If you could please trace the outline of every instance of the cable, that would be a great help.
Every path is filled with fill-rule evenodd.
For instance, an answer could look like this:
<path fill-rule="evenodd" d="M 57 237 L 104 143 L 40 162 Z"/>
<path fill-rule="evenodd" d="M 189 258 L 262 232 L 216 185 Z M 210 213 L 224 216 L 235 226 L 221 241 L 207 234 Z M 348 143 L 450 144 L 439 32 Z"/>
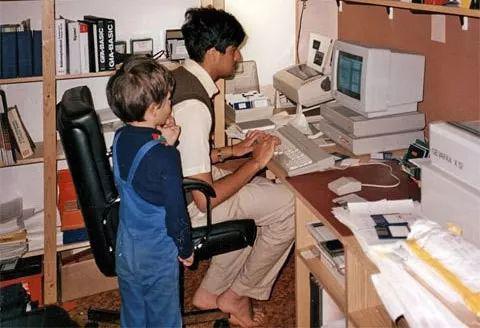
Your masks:
<path fill-rule="evenodd" d="M 384 166 L 388 168 L 390 176 L 391 176 L 397 181 L 395 184 L 389 185 L 385 185 L 369 184 L 361 183 L 362 187 L 384 188 L 394 188 L 400 185 L 401 181 L 400 180 L 393 172 L 393 170 L 391 166 L 387 164 L 379 162 L 369 162 L 367 163 L 361 163 L 357 165 L 348 166 L 344 167 L 335 167 L 334 169 L 340 170 L 344 170 L 351 167 L 356 166 L 378 165 Z"/>
<path fill-rule="evenodd" d="M 158 59 L 163 58 L 161 57 L 165 55 L 166 59 L 168 56 L 168 54 L 166 50 L 161 50 L 159 51 L 153 55 L 154 60 L 155 59 Z"/>
<path fill-rule="evenodd" d="M 302 3 L 302 8 L 300 17 L 299 22 L 299 26 L 297 38 L 296 43 L 296 56 L 298 64 L 300 62 L 299 53 L 299 48 L 300 36 L 302 27 L 303 15 L 304 11 L 306 8 L 306 4 L 307 0 L 300 0 Z"/>

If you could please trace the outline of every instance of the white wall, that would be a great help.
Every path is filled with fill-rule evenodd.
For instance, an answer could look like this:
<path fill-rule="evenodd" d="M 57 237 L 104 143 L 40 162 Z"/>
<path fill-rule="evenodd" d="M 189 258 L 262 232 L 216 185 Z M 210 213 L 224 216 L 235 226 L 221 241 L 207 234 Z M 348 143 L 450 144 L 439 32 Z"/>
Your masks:
<path fill-rule="evenodd" d="M 246 31 L 247 39 L 243 48 L 241 49 L 244 60 L 255 60 L 257 65 L 260 85 L 264 86 L 273 84 L 272 77 L 274 73 L 294 62 L 295 24 L 295 1 L 291 0 L 263 0 L 259 1 L 251 0 L 225 0 L 225 9 L 234 15 L 240 22 Z"/>

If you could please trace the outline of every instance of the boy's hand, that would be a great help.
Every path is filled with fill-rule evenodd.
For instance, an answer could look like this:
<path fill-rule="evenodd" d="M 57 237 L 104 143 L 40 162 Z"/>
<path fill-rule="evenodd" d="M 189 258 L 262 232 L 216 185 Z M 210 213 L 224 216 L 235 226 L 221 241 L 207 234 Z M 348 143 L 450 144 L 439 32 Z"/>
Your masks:
<path fill-rule="evenodd" d="M 180 127 L 176 125 L 174 120 L 172 116 L 170 116 L 166 121 L 164 125 L 158 127 L 166 141 L 167 145 L 174 145 L 176 142 L 179 136 L 180 132 Z"/>
<path fill-rule="evenodd" d="M 178 257 L 178 259 L 184 266 L 188 267 L 192 265 L 194 261 L 194 255 L 192 252 L 192 254 L 189 258 L 185 259 L 183 259 L 180 257 Z"/>

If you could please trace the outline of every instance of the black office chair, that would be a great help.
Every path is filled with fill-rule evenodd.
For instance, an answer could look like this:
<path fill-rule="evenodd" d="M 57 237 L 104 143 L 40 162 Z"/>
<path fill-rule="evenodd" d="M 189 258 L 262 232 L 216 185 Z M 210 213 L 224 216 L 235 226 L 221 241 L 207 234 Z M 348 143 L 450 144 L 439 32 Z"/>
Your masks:
<path fill-rule="evenodd" d="M 89 89 L 85 86 L 71 88 L 65 92 L 61 101 L 57 106 L 57 127 L 64 150 L 67 162 L 70 169 L 88 234 L 91 248 L 96 264 L 102 273 L 107 276 L 115 276 L 115 246 L 118 221 L 120 199 L 115 185 L 107 151 L 99 120 L 94 109 L 92 97 Z M 192 229 L 192 235 L 196 260 L 206 259 L 216 255 L 240 249 L 253 244 L 256 237 L 256 227 L 253 219 L 245 219 L 228 221 L 212 225 L 210 197 L 215 197 L 215 190 L 205 182 L 191 179 L 184 179 L 184 191 L 199 190 L 207 197 L 207 226 Z M 118 318 L 118 314 L 111 311 L 89 311 L 90 320 L 99 321 L 102 313 L 111 318 Z M 189 315 L 203 314 L 207 311 L 193 311 Z M 183 287 L 183 279 L 181 279 L 181 291 Z"/>

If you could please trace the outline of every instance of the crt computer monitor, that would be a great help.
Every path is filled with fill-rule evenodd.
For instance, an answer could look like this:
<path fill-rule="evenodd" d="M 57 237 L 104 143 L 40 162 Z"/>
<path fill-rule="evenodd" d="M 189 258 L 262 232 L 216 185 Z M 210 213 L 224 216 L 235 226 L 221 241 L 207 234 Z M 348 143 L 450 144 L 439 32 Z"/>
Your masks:
<path fill-rule="evenodd" d="M 333 96 L 338 103 L 357 112 L 366 117 L 375 117 L 417 111 L 417 103 L 423 100 L 423 89 L 425 58 L 421 55 L 394 51 L 394 50 L 370 47 L 341 41 L 336 41 L 333 48 L 332 83 Z"/>

